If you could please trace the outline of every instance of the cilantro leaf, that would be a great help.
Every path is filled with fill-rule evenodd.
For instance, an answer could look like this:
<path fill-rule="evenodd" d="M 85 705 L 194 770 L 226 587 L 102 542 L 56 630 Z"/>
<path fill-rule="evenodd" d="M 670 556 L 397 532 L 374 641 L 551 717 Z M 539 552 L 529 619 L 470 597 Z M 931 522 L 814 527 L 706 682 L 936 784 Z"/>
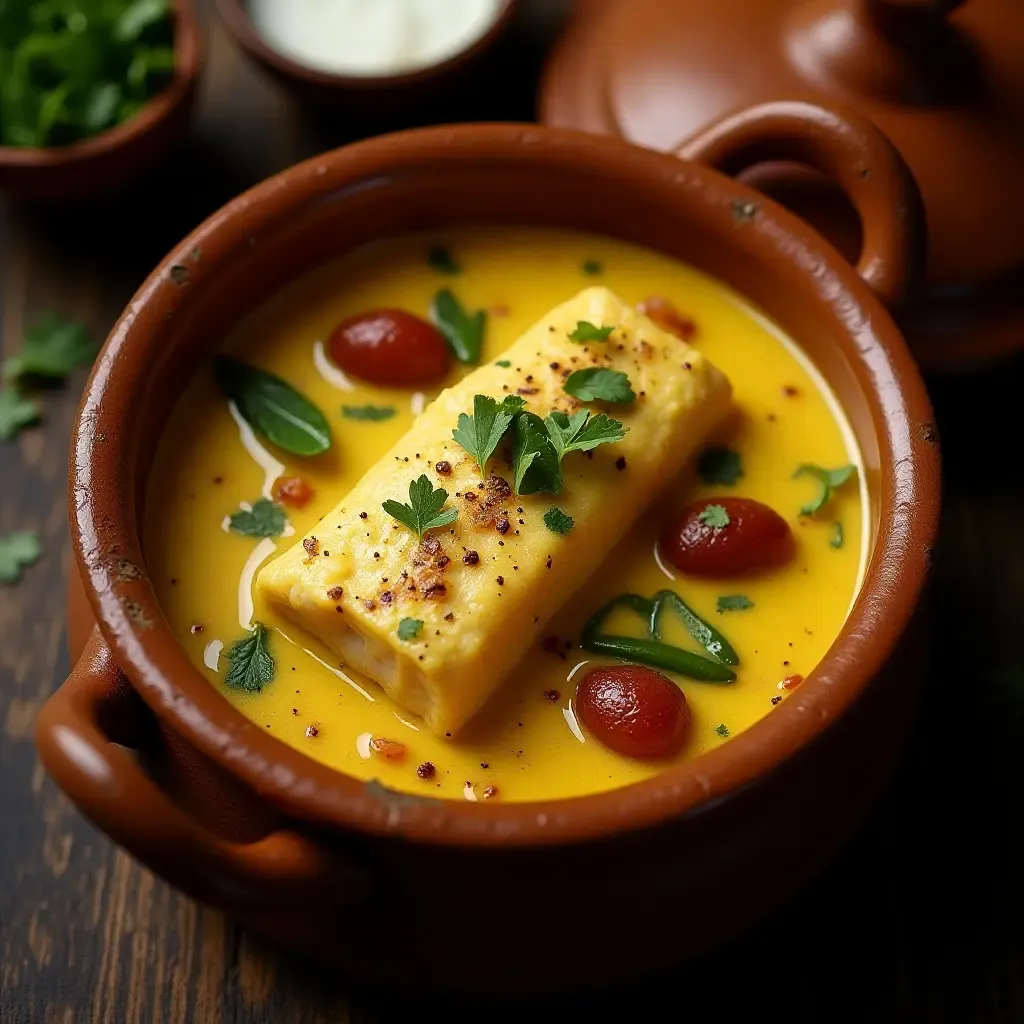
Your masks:
<path fill-rule="evenodd" d="M 570 340 L 578 343 L 595 342 L 606 342 L 614 330 L 614 326 L 598 326 L 586 321 L 578 321 L 576 327 L 568 336 Z"/>
<path fill-rule="evenodd" d="M 719 504 L 708 504 L 698 517 L 701 522 L 715 530 L 719 530 L 726 527 L 731 523 L 731 519 L 725 507 Z"/>
<path fill-rule="evenodd" d="M 527 495 L 543 491 L 557 495 L 562 490 L 562 477 L 560 469 L 560 460 L 543 421 L 536 414 L 525 412 L 518 415 L 515 422 L 514 468 L 515 478 L 515 490 L 518 495 Z"/>
<path fill-rule="evenodd" d="M 833 534 L 830 540 L 830 546 L 834 549 L 841 549 L 844 545 L 845 541 L 844 530 L 842 522 L 836 521 L 833 526 Z"/>
<path fill-rule="evenodd" d="M 424 624 L 423 620 L 407 617 L 403 617 L 400 622 L 397 631 L 397 635 L 402 641 L 408 642 L 417 638 Z"/>
<path fill-rule="evenodd" d="M 710 447 L 703 450 L 698 460 L 697 471 L 702 481 L 707 484 L 720 484 L 732 486 L 744 475 L 740 453 L 725 447 Z"/>
<path fill-rule="evenodd" d="M 250 633 L 235 643 L 226 654 L 228 666 L 224 681 L 228 687 L 258 693 L 273 680 L 276 668 L 274 660 L 269 652 L 269 632 L 263 624 L 257 622 Z"/>
<path fill-rule="evenodd" d="M 754 602 L 745 595 L 741 594 L 734 595 L 725 595 L 717 597 L 717 609 L 718 613 L 723 613 L 729 611 L 738 611 L 747 610 L 754 607 Z"/>
<path fill-rule="evenodd" d="M 545 425 L 560 462 L 569 453 L 575 451 L 589 451 L 603 444 L 616 442 L 622 440 L 627 432 L 621 423 L 602 413 L 592 416 L 588 410 L 581 410 L 570 416 L 560 411 L 554 411 L 545 419 Z"/>
<path fill-rule="evenodd" d="M 604 401 L 615 403 L 633 403 L 636 397 L 626 374 L 600 367 L 592 367 L 575 371 L 565 380 L 564 391 L 583 402 Z"/>
<path fill-rule="evenodd" d="M 833 469 L 827 469 L 811 464 L 802 464 L 793 475 L 795 479 L 805 475 L 814 477 L 819 482 L 819 491 L 816 497 L 801 507 L 800 516 L 812 516 L 821 510 L 831 498 L 834 491 L 843 485 L 856 474 L 856 469 L 855 465 L 846 465 Z"/>
<path fill-rule="evenodd" d="M 729 737 L 731 731 L 723 722 L 716 727 L 715 731 L 718 736 L 724 739 Z"/>
<path fill-rule="evenodd" d="M 432 316 L 436 325 L 445 337 L 456 357 L 464 363 L 475 363 L 479 361 L 482 348 L 487 317 L 486 311 L 480 310 L 470 316 L 449 289 L 445 289 L 436 294 L 432 308 Z"/>
<path fill-rule="evenodd" d="M 602 273 L 603 267 L 599 261 L 592 259 L 587 259 L 582 263 L 581 268 L 583 273 L 588 276 L 596 276 Z"/>
<path fill-rule="evenodd" d="M 0 583 L 7 584 L 17 583 L 20 579 L 22 569 L 34 564 L 42 554 L 42 548 L 36 533 L 31 531 L 19 531 L 0 536 Z"/>
<path fill-rule="evenodd" d="M 394 406 L 380 406 L 369 404 L 361 406 L 342 405 L 342 417 L 356 420 L 376 422 L 392 418 L 396 412 Z"/>
<path fill-rule="evenodd" d="M 63 380 L 76 368 L 92 361 L 96 350 L 84 325 L 62 319 L 52 314 L 45 317 L 25 332 L 25 338 L 21 352 L 8 359 L 4 366 L 4 373 L 8 380 L 17 380 L 24 377 L 35 377 L 54 380 Z"/>
<path fill-rule="evenodd" d="M 281 536 L 288 521 L 284 509 L 278 504 L 265 498 L 261 498 L 253 504 L 249 510 L 242 509 L 231 515 L 229 520 L 231 530 L 245 536 L 267 538 Z"/>
<path fill-rule="evenodd" d="M 488 396 L 476 395 L 474 399 L 474 415 L 460 414 L 457 427 L 453 431 L 453 439 L 475 459 L 482 476 L 486 475 L 486 464 L 497 448 L 516 414 L 526 403 L 519 396 L 507 396 L 500 402 Z"/>
<path fill-rule="evenodd" d="M 496 361 L 495 365 L 503 368 L 507 368 L 511 367 L 511 363 L 508 359 L 504 359 Z"/>
<path fill-rule="evenodd" d="M 443 488 L 434 489 L 429 478 L 424 474 L 409 484 L 409 505 L 403 504 L 393 500 L 388 500 L 382 503 L 384 511 L 416 533 L 420 540 L 427 530 L 448 526 L 457 519 L 457 508 L 443 508 L 449 496 Z"/>
<path fill-rule="evenodd" d="M 430 248 L 427 255 L 427 260 L 431 267 L 443 274 L 454 275 L 461 273 L 462 267 L 454 258 L 451 252 L 446 246 L 436 245 Z"/>
<path fill-rule="evenodd" d="M 0 440 L 10 440 L 17 436 L 22 428 L 36 423 L 40 418 L 40 408 L 35 401 L 24 397 L 14 388 L 5 387 L 0 389 Z"/>
<path fill-rule="evenodd" d="M 552 506 L 545 514 L 543 518 L 546 527 L 554 533 L 564 536 L 574 527 L 574 519 L 558 507 Z"/>

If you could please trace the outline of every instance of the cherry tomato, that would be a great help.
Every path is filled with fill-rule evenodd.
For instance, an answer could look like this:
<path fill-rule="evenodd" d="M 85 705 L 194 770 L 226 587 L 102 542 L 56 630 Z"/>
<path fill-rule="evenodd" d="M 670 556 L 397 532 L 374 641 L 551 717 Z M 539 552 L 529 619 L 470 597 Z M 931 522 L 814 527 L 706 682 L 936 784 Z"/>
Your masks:
<path fill-rule="evenodd" d="M 330 338 L 329 347 L 331 358 L 343 370 L 361 379 L 383 386 L 411 387 L 436 383 L 446 376 L 451 360 L 450 350 L 443 336 L 435 326 L 405 311 L 396 309 L 379 309 L 347 319 L 336 327 Z"/>
<path fill-rule="evenodd" d="M 601 743 L 616 753 L 633 758 L 660 758 L 672 756 L 681 750 L 689 729 L 690 711 L 682 691 L 667 677 L 649 668 L 637 666 L 595 668 L 578 685 L 576 696 L 576 710 L 584 724 Z"/>
<path fill-rule="evenodd" d="M 650 296 L 638 305 L 637 310 L 647 316 L 664 329 L 687 342 L 693 339 L 697 330 L 696 324 L 688 318 L 681 315 L 675 305 L 665 298 L 658 296 Z"/>
<path fill-rule="evenodd" d="M 274 483 L 272 490 L 273 498 L 283 504 L 299 509 L 304 508 L 315 495 L 315 491 L 309 483 L 301 476 L 279 477 Z"/>
<path fill-rule="evenodd" d="M 789 524 L 771 508 L 753 499 L 733 497 L 713 497 L 689 504 L 663 532 L 658 543 L 663 556 L 682 572 L 698 575 L 729 576 L 782 565 L 792 557 L 794 546 Z M 719 526 L 726 516 L 729 522 Z"/>

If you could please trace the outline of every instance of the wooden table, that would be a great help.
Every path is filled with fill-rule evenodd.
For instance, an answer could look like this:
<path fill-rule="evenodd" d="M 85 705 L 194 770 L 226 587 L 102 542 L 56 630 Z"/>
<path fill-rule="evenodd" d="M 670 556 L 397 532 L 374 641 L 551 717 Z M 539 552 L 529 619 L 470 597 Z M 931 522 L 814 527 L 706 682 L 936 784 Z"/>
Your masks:
<path fill-rule="evenodd" d="M 43 773 L 32 745 L 33 720 L 42 702 L 65 676 L 63 585 L 69 562 L 64 502 L 67 439 L 81 381 L 45 397 L 46 425 L 0 448 L 0 531 L 35 527 L 45 539 L 46 555 L 18 587 L 0 593 L 0 1022 L 136 1024 L 379 1021 L 433 1017 L 474 1020 L 644 1017 L 669 1010 L 674 1019 L 981 1023 L 1024 1021 L 1024 840 L 1024 513 L 1024 460 L 1020 448 L 1024 361 L 975 378 L 933 382 L 947 463 L 946 517 L 934 588 L 933 673 L 919 732 L 890 793 L 852 849 L 794 904 L 739 942 L 698 964 L 640 987 L 533 1007 L 464 1006 L 348 987 L 293 960 L 213 912 L 174 892 L 117 850 L 80 817 Z M 285 99 L 243 64 L 210 17 L 209 64 L 198 123 L 182 152 L 143 189 L 114 205 L 47 215 L 0 205 L 0 324 L 3 352 L 17 348 L 25 321 L 50 308 L 86 321 L 102 336 L 148 269 L 194 224 L 244 187 L 300 158 L 368 130 L 337 117 L 333 128 L 308 124 Z M 535 0 L 492 73 L 489 87 L 420 119 L 531 118 L 535 74 L 561 4 Z M 573 928 L 553 907 L 548 927 Z"/>

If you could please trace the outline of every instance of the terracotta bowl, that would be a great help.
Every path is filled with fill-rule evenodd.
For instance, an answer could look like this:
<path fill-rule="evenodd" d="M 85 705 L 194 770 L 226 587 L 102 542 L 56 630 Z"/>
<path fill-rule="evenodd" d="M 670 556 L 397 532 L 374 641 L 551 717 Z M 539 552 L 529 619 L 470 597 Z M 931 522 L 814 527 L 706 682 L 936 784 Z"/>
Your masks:
<path fill-rule="evenodd" d="M 216 0 L 216 7 L 226 28 L 250 59 L 300 100 L 325 108 L 349 108 L 354 114 L 363 115 L 369 111 L 386 112 L 419 105 L 462 81 L 480 59 L 501 37 L 510 24 L 520 4 L 520 0 L 504 0 L 503 7 L 488 30 L 472 44 L 443 61 L 410 72 L 380 76 L 353 76 L 317 70 L 292 59 L 270 46 L 255 29 L 248 15 L 246 0 Z"/>
<path fill-rule="evenodd" d="M 193 0 L 174 0 L 176 66 L 171 82 L 133 118 L 96 136 L 67 146 L 47 148 L 9 147 L 0 146 L 0 189 L 25 200 L 40 202 L 71 202 L 104 197 L 115 193 L 165 156 L 186 130 L 194 104 L 203 61 L 202 43 Z"/>
<path fill-rule="evenodd" d="M 881 301 L 897 302 L 906 288 L 920 229 L 912 183 L 894 151 L 865 123 L 801 107 L 794 112 L 818 125 L 794 141 L 837 168 L 866 222 L 865 255 L 856 271 L 796 217 L 718 171 L 604 138 L 533 126 L 465 126 L 408 132 L 360 143 L 297 165 L 238 198 L 193 232 L 149 277 L 117 324 L 94 368 L 77 419 L 70 473 L 69 504 L 74 551 L 85 594 L 73 594 L 70 635 L 77 666 L 40 715 L 37 740 L 45 765 L 82 811 L 124 848 L 181 888 L 341 971 L 413 985 L 521 992 L 593 978 L 596 955 L 605 981 L 658 967 L 721 941 L 765 914 L 811 877 L 849 836 L 881 789 L 902 745 L 924 671 L 908 633 L 925 584 L 939 509 L 939 458 L 929 402 L 914 364 Z M 801 341 L 842 401 L 861 446 L 870 493 L 871 551 L 864 588 L 840 637 L 800 689 L 753 727 L 707 754 L 644 782 L 603 794 L 548 803 L 474 804 L 413 797 L 355 780 L 314 762 L 245 719 L 196 670 L 164 621 L 139 540 L 140 509 L 155 443 L 188 378 L 238 320 L 286 282 L 340 253 L 381 237 L 475 222 L 548 225 L 595 231 L 649 246 L 700 267 L 738 289 Z"/>

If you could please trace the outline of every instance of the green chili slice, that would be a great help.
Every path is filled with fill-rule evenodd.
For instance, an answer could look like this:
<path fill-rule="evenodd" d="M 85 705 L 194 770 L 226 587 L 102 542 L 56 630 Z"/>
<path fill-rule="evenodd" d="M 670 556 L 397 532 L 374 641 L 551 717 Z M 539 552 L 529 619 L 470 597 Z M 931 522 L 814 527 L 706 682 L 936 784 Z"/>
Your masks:
<path fill-rule="evenodd" d="M 712 625 L 696 614 L 675 591 L 664 590 L 655 595 L 649 628 L 652 639 L 660 641 L 659 626 L 662 611 L 667 607 L 676 612 L 689 634 L 717 660 L 734 667 L 739 665 L 739 657 L 727 639 Z"/>

